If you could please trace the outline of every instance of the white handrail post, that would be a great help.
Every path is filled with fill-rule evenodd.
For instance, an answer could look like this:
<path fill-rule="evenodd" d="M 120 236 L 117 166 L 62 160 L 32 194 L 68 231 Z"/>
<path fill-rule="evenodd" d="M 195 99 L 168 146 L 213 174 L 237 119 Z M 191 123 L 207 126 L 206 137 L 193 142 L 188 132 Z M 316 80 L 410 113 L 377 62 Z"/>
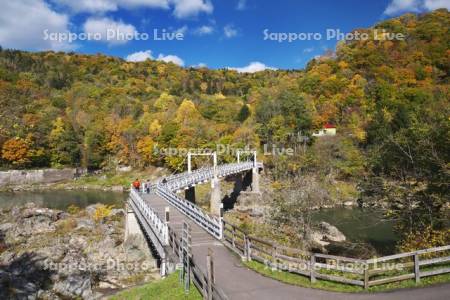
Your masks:
<path fill-rule="evenodd" d="M 189 151 L 187 155 L 188 155 L 188 173 L 191 173 L 192 172 L 191 157 L 191 152 Z"/>
<path fill-rule="evenodd" d="M 166 244 L 169 245 L 169 224 L 170 220 L 169 213 L 170 215 L 170 210 L 169 206 L 166 206 L 165 209 L 165 228 L 164 239 Z"/>
<path fill-rule="evenodd" d="M 222 239 L 223 237 L 223 226 L 224 226 L 223 222 L 224 206 L 222 202 L 220 205 L 219 226 L 219 239 Z"/>
<path fill-rule="evenodd" d="M 241 151 L 237 150 L 237 163 L 240 163 L 240 152 Z"/>
<path fill-rule="evenodd" d="M 217 178 L 217 174 L 218 176 L 217 171 L 217 152 L 213 152 L 213 159 L 214 167 L 213 165 L 214 171 L 214 177 Z"/>

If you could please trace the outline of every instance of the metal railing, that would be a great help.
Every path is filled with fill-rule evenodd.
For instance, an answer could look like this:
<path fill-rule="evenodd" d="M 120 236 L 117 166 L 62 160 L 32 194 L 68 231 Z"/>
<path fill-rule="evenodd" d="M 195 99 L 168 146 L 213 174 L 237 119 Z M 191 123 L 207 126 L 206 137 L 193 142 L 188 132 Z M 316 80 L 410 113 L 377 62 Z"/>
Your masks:
<path fill-rule="evenodd" d="M 165 183 L 159 182 L 160 184 L 164 184 L 169 190 L 174 191 L 186 188 L 197 184 L 206 182 L 214 178 L 215 174 L 215 171 L 213 167 L 206 168 L 202 168 L 192 171 L 191 173 L 185 172 L 169 176 L 165 178 Z M 234 163 L 219 165 L 216 170 L 217 174 L 219 178 L 249 170 L 255 167 L 255 164 L 252 162 L 245 162 L 241 163 Z M 262 167 L 262 163 L 255 163 L 258 168 Z"/>
<path fill-rule="evenodd" d="M 164 182 L 160 181 L 152 186 L 151 189 L 158 195 L 163 198 L 204 229 L 218 239 L 222 239 L 223 235 L 223 226 L 222 219 L 214 217 L 209 215 L 196 205 L 178 196 L 173 192 L 201 183 L 207 182 L 215 177 L 223 177 L 249 170 L 255 167 L 255 162 L 244 162 L 242 163 L 235 163 L 220 165 L 215 169 L 212 167 L 198 169 L 192 172 L 185 172 L 167 177 Z M 262 167 L 262 163 L 256 163 L 256 167 Z"/>
<path fill-rule="evenodd" d="M 169 244 L 169 236 L 168 225 L 162 220 L 160 218 L 156 212 L 146 203 L 140 195 L 138 191 L 131 187 L 130 194 L 130 198 L 133 202 L 139 211 L 145 218 L 146 221 L 150 224 L 151 228 L 162 245 L 165 246 Z"/>
<path fill-rule="evenodd" d="M 164 199 L 178 209 L 178 210 L 198 224 L 198 225 L 218 239 L 222 239 L 222 228 L 223 224 L 221 219 L 211 216 L 204 212 L 201 208 L 194 204 L 186 200 L 181 198 L 161 184 L 157 184 L 155 190 L 156 194 Z"/>

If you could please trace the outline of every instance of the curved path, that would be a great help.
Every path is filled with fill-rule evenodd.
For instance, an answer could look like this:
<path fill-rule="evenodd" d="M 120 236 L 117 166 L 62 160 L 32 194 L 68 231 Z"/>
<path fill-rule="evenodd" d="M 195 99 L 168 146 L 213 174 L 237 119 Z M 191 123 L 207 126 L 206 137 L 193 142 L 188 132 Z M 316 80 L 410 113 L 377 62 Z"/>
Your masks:
<path fill-rule="evenodd" d="M 282 300 L 297 299 L 313 300 L 318 299 L 331 299 L 336 300 L 347 299 L 354 300 L 365 299 L 390 300 L 394 299 L 405 300 L 437 300 L 450 299 L 450 284 L 446 284 L 421 288 L 395 290 L 395 291 L 379 293 L 345 293 L 329 292 L 316 289 L 305 288 L 286 284 L 263 276 L 248 268 L 242 264 L 240 258 L 225 247 L 221 242 L 216 239 L 162 198 L 154 194 L 143 194 L 142 197 L 159 215 L 164 215 L 164 211 L 165 207 L 170 206 L 170 228 L 181 235 L 181 230 L 183 222 L 188 222 L 191 226 L 192 242 L 192 250 L 195 261 L 206 274 L 206 256 L 209 248 L 213 249 L 213 254 L 215 269 L 216 283 L 225 293 L 229 299 L 246 300 L 271 300 L 278 299 Z"/>

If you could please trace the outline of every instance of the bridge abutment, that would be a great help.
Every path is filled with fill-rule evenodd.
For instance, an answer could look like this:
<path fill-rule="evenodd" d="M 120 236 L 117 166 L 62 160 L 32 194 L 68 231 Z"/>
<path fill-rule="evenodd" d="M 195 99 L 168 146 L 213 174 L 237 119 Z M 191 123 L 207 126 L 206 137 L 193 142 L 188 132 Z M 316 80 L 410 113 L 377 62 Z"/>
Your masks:
<path fill-rule="evenodd" d="M 167 268 L 166 258 L 160 256 L 159 261 L 157 258 L 158 253 L 156 253 L 154 249 L 152 249 L 145 235 L 143 230 L 140 225 L 137 217 L 131 206 L 127 203 L 125 206 L 125 221 L 124 244 L 124 248 L 127 255 L 128 255 L 129 251 L 137 251 L 134 249 L 139 249 L 147 258 L 153 265 L 154 263 L 154 268 L 160 268 L 160 275 L 165 277 Z"/>
<path fill-rule="evenodd" d="M 142 243 L 145 243 L 145 238 L 143 235 L 138 222 L 136 216 L 134 212 L 128 204 L 127 204 L 125 209 L 126 213 L 125 220 L 125 232 L 124 241 L 126 242 L 131 239 L 135 240 L 139 240 L 142 239 Z"/>

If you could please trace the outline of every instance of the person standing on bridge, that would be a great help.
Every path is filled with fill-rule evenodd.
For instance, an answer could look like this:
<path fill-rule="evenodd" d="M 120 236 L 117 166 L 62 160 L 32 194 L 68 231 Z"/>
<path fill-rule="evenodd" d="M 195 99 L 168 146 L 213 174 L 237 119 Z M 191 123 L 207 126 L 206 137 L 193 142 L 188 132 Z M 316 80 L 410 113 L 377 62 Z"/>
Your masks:
<path fill-rule="evenodd" d="M 145 189 L 146 193 L 149 194 L 150 192 L 150 190 L 151 182 L 149 178 L 146 182 Z"/>
<path fill-rule="evenodd" d="M 134 188 L 138 191 L 140 190 L 140 185 L 141 185 L 139 180 L 138 178 L 132 183 L 134 184 L 132 184 Z"/>

